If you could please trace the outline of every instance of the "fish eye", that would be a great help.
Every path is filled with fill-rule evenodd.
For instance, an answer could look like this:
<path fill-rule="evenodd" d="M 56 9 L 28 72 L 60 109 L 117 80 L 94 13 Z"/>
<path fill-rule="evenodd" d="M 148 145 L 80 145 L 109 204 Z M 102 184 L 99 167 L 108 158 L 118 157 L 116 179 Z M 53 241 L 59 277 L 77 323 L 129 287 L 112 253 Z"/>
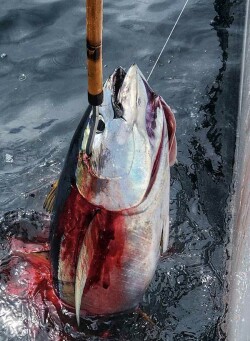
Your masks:
<path fill-rule="evenodd" d="M 97 127 L 97 131 L 96 132 L 97 134 L 102 133 L 105 129 L 105 123 L 102 115 L 99 115 L 99 119 Z"/>

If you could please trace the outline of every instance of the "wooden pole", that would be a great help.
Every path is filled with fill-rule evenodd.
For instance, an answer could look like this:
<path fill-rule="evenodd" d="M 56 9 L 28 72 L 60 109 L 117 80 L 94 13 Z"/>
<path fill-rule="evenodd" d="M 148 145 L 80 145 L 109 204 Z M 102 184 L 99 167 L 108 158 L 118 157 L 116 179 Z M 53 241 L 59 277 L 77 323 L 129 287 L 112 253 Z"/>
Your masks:
<path fill-rule="evenodd" d="M 88 98 L 90 105 L 94 106 L 98 106 L 102 104 L 103 98 L 103 78 L 102 55 L 102 39 L 103 17 L 103 0 L 86 0 L 86 27 L 87 35 L 86 33 L 87 45 L 87 57 L 88 79 Z"/>

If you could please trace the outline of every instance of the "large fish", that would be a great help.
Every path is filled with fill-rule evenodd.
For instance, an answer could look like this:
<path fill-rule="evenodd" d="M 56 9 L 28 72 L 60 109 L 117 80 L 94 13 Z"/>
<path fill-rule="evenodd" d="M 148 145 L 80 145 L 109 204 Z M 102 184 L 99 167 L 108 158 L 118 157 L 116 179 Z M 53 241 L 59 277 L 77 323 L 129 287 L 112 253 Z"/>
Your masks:
<path fill-rule="evenodd" d="M 85 153 L 94 122 L 90 106 L 86 111 L 75 133 L 59 180 L 47 197 L 45 207 L 53 211 L 50 236 L 51 249 L 50 253 L 54 286 L 60 299 L 68 306 L 75 307 L 78 321 L 80 314 L 112 314 L 128 310 L 137 306 L 154 274 L 160 254 L 166 251 L 169 231 L 169 198 L 170 176 L 169 167 L 174 164 L 176 156 L 175 121 L 173 113 L 161 97 L 155 94 L 136 65 L 132 65 L 127 73 L 121 68 L 116 69 L 104 85 L 104 100 L 100 110 L 99 122 L 93 143 L 91 157 Z"/>

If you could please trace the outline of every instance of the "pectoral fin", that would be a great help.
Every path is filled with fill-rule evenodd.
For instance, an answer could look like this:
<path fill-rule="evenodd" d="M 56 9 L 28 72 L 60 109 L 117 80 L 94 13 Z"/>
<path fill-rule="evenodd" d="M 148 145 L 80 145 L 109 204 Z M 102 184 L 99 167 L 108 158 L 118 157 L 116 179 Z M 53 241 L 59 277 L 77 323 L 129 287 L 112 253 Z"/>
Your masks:
<path fill-rule="evenodd" d="M 87 248 L 85 244 L 83 243 L 79 256 L 76 273 L 75 286 L 75 307 L 76 317 L 78 325 L 80 324 L 80 312 L 82 297 L 87 278 L 88 274 L 89 266 L 89 262 Z"/>
<path fill-rule="evenodd" d="M 52 213 L 53 208 L 56 194 L 58 185 L 58 179 L 57 181 L 53 183 L 52 187 L 45 199 L 43 207 L 47 212 Z"/>
<path fill-rule="evenodd" d="M 170 108 L 160 96 L 161 103 L 165 114 L 165 115 L 167 122 L 168 129 L 169 147 L 169 162 L 170 166 L 173 166 L 174 165 L 176 161 L 177 151 L 177 143 L 175 134 L 176 132 L 176 123 L 174 115 L 171 109 Z"/>
<path fill-rule="evenodd" d="M 93 221 L 92 221 L 84 238 L 84 240 L 80 251 L 78 260 L 77 265 L 75 281 L 75 307 L 76 317 L 78 325 L 80 324 L 80 313 L 82 298 L 87 279 L 90 267 L 90 264 L 93 257 L 93 244 L 91 236 L 93 225 Z"/>

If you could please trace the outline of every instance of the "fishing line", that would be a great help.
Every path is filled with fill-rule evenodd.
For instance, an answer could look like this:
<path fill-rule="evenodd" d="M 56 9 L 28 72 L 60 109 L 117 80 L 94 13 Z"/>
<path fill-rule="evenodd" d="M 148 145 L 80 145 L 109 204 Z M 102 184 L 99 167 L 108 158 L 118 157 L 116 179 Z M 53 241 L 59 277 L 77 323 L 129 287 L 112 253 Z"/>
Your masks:
<path fill-rule="evenodd" d="M 181 17 L 187 5 L 189 0 L 186 0 L 186 1 L 176 21 L 163 47 L 154 65 L 153 66 L 153 67 L 147 79 L 147 81 L 148 81 L 152 74 L 162 54 L 168 42 L 171 37 L 174 30 L 179 21 L 179 20 Z"/>

